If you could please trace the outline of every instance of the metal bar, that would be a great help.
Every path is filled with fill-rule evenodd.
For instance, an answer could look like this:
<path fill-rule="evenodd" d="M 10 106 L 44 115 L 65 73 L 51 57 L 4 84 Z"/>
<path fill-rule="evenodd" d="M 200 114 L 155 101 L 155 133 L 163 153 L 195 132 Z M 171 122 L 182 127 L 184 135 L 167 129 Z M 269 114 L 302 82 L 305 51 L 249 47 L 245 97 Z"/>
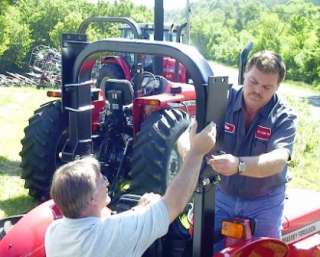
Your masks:
<path fill-rule="evenodd" d="M 142 38 L 142 35 L 141 30 L 138 24 L 133 20 L 129 18 L 123 17 L 114 17 L 98 16 L 94 16 L 86 19 L 80 24 L 78 31 L 78 33 L 82 34 L 86 33 L 86 31 L 90 23 L 120 23 L 128 25 L 132 31 L 134 36 L 134 38 Z"/>
<path fill-rule="evenodd" d="M 215 210 L 215 185 L 214 178 L 211 174 L 211 177 L 204 176 L 199 179 L 199 186 L 195 193 L 194 198 L 194 222 L 193 245 L 193 257 L 212 257 L 213 253 L 214 222 Z M 209 171 L 201 171 L 204 173 L 211 173 L 210 169 Z M 207 166 L 205 169 L 209 169 Z"/>
<path fill-rule="evenodd" d="M 92 145 L 92 111 L 93 107 L 91 104 L 91 91 L 92 81 L 77 84 L 65 85 L 66 90 L 69 95 L 71 100 L 65 108 L 69 113 L 69 123 L 68 130 L 69 136 L 63 148 L 62 153 L 62 157 L 63 161 L 67 162 L 73 160 L 78 156 L 82 156 L 90 154 L 93 152 Z"/>
<path fill-rule="evenodd" d="M 205 89 L 208 82 L 208 77 L 214 75 L 209 64 L 199 52 L 192 46 L 180 44 L 172 42 L 166 42 L 142 40 L 118 39 L 111 39 L 109 40 L 104 40 L 95 42 L 88 45 L 81 51 L 74 62 L 73 77 L 73 83 L 77 83 L 80 69 L 85 60 L 94 53 L 106 51 L 117 52 L 124 52 L 168 56 L 173 58 L 184 64 L 194 84 L 197 97 L 196 103 L 197 105 L 196 117 L 198 122 L 198 128 L 199 130 L 203 128 L 205 124 L 205 120 L 206 94 Z"/>
<path fill-rule="evenodd" d="M 161 41 L 163 41 L 164 29 L 164 15 L 163 0 L 155 0 L 154 3 L 154 40 Z M 162 56 L 156 55 L 158 56 L 154 56 L 153 61 L 153 69 L 155 74 L 157 75 L 161 75 L 163 70 L 163 60 Z"/>
<path fill-rule="evenodd" d="M 247 63 L 249 53 L 252 49 L 253 47 L 253 43 L 251 42 L 249 42 L 247 46 L 244 48 L 240 54 L 239 62 L 239 66 L 238 83 L 239 85 L 243 85 L 244 79 L 245 68 Z"/>

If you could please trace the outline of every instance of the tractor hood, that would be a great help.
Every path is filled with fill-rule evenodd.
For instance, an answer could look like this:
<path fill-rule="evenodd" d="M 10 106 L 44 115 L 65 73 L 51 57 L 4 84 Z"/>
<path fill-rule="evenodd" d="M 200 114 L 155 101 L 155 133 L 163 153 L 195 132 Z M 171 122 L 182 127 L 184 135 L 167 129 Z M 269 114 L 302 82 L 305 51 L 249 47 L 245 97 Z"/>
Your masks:
<path fill-rule="evenodd" d="M 314 234 L 320 234 L 320 192 L 314 192 L 307 190 L 292 189 L 288 191 L 288 199 L 286 199 L 285 205 L 282 235 L 282 240 L 287 243 L 292 243 Z"/>
<path fill-rule="evenodd" d="M 17 257 L 24 256 L 41 257 L 45 256 L 44 243 L 44 235 L 46 230 L 49 225 L 53 220 L 61 217 L 59 212 L 56 206 L 52 200 L 50 200 L 38 206 L 29 212 L 25 215 L 13 226 L 9 229 L 8 233 L 4 236 L 0 242 L 0 257 Z"/>

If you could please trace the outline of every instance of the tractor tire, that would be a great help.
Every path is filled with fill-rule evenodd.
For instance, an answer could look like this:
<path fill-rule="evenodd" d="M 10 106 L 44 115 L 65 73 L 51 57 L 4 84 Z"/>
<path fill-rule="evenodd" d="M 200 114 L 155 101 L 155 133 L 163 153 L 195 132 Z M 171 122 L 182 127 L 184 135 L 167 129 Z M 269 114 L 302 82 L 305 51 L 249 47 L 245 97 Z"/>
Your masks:
<path fill-rule="evenodd" d="M 133 153 L 131 163 L 131 168 L 129 174 L 131 178 L 130 193 L 141 195 L 146 192 L 153 192 L 161 194 L 164 194 L 165 190 L 179 170 L 182 163 L 182 161 L 177 151 L 176 143 L 180 135 L 186 130 L 190 123 L 189 117 L 185 112 L 178 110 L 172 109 L 158 112 L 151 114 L 144 123 L 139 133 L 133 146 Z"/>
<path fill-rule="evenodd" d="M 111 79 L 125 79 L 125 77 L 124 73 L 121 68 L 118 64 L 110 63 L 106 63 L 108 64 L 103 64 L 99 71 L 99 75 L 97 79 L 97 87 L 100 88 L 101 86 L 101 82 L 103 79 L 103 78 L 107 77 Z"/>
<path fill-rule="evenodd" d="M 54 171 L 63 163 L 60 160 L 59 155 L 67 138 L 67 117 L 61 113 L 61 100 L 48 102 L 35 111 L 34 115 L 29 119 L 29 123 L 24 130 L 25 136 L 21 141 L 22 147 L 20 154 L 21 158 L 21 165 L 22 171 L 21 178 L 25 180 L 25 188 L 29 188 L 29 194 L 35 198 L 42 201 L 48 199 L 50 185 Z"/>

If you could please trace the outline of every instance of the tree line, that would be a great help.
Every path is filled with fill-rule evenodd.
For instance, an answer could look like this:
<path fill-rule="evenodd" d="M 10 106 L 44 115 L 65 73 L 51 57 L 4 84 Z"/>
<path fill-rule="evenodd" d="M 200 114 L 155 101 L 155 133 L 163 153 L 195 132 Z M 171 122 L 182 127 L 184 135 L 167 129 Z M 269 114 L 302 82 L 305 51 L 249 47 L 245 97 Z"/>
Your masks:
<path fill-rule="evenodd" d="M 215 1 L 209 0 L 200 0 L 193 7 L 191 36 L 195 45 L 205 54 L 207 58 L 233 65 L 237 64 L 239 52 L 251 40 L 254 44 L 254 48 L 252 52 L 265 49 L 273 50 L 281 54 L 287 66 L 287 78 L 294 80 L 302 81 L 316 85 L 320 83 L 320 10 L 317 1 L 295 0 L 286 1 L 282 0 L 264 0 L 260 1 L 254 0 L 242 0 L 238 1 L 232 0 Z"/>
<path fill-rule="evenodd" d="M 60 36 L 62 32 L 76 32 L 80 24 L 85 18 L 93 16 L 117 16 L 132 17 L 136 22 L 141 22 L 145 20 L 152 20 L 152 11 L 143 6 L 135 6 L 132 1 L 128 0 L 111 1 L 101 0 L 96 2 L 84 0 L 19 0 L 3 0 L 2 6 L 0 10 L 0 73 L 6 71 L 19 71 L 27 69 L 28 59 L 33 48 L 34 47 L 42 44 L 57 48 L 60 46 Z M 87 31 L 88 37 L 92 40 L 96 39 L 105 35 L 111 36 L 115 33 L 110 26 L 106 27 L 101 26 L 97 28 Z"/>
<path fill-rule="evenodd" d="M 264 49 L 270 49 L 280 53 L 287 65 L 288 69 L 287 78 L 302 81 L 316 85 L 320 83 L 320 11 L 318 1 L 296 0 L 195 0 L 191 1 L 191 44 L 195 45 L 206 58 L 233 65 L 237 65 L 239 52 L 251 40 L 254 44 L 253 52 Z M 142 6 L 136 5 L 130 0 L 117 0 L 113 1 L 101 0 L 95 2 L 84 0 L 18 0 L 14 1 L 3 0 L 0 16 L 0 72 L 9 70 L 14 71 L 26 69 L 28 58 L 33 47 L 42 44 L 59 47 L 60 36 L 61 32 L 75 32 L 83 19 L 92 16 L 121 16 L 130 17 L 139 22 L 153 22 L 153 11 Z M 87 33 L 91 39 L 118 34 L 110 26 L 106 28 L 90 29 Z M 166 20 L 170 19 L 180 23 L 185 22 L 185 14 L 184 10 L 170 12 L 166 14 Z"/>

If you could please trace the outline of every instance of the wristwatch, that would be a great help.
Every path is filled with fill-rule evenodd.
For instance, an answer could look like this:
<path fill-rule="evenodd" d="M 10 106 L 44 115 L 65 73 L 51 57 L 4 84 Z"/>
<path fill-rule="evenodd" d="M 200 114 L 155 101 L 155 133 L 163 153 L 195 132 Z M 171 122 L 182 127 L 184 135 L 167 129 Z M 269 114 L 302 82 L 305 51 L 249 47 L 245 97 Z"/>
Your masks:
<path fill-rule="evenodd" d="M 239 158 L 238 173 L 240 175 L 245 172 L 246 168 L 246 164 L 240 156 Z"/>

